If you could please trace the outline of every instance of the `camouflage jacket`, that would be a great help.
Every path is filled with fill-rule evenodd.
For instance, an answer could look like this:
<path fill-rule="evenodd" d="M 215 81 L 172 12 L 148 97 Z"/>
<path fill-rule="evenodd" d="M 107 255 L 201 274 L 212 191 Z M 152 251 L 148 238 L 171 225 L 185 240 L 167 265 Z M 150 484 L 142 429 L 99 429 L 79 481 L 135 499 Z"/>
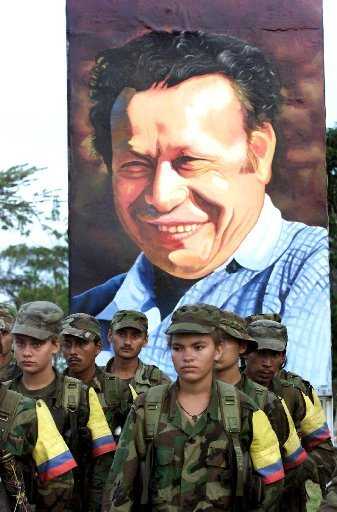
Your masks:
<path fill-rule="evenodd" d="M 149 496 L 152 512 L 205 511 L 226 511 L 233 510 L 234 502 L 233 476 L 234 468 L 232 443 L 219 417 L 219 399 L 216 382 L 214 380 L 209 406 L 193 425 L 186 418 L 177 402 L 177 382 L 168 387 L 163 403 L 157 434 L 153 446 L 153 461 L 149 478 Z M 145 395 L 141 395 L 132 407 L 122 433 L 108 481 L 103 501 L 102 511 L 122 511 L 139 510 L 139 498 L 137 491 L 140 485 L 140 467 L 147 454 L 148 444 L 145 438 L 145 420 L 144 413 Z M 239 401 L 239 412 L 241 421 L 240 440 L 243 453 L 250 454 L 255 469 L 265 482 L 264 498 L 260 507 L 253 510 L 267 510 L 271 512 L 278 510 L 278 503 L 282 482 L 283 472 L 277 439 L 264 413 L 243 393 L 236 391 Z M 273 454 L 272 465 L 270 457 L 265 458 L 266 453 Z M 260 419 L 262 423 L 257 428 Z"/>
<path fill-rule="evenodd" d="M 1 367 L 0 368 L 0 382 L 5 382 L 16 378 L 22 374 L 22 373 L 19 367 L 18 367 L 13 353 L 12 353 L 10 361 L 5 365 Z"/>
<path fill-rule="evenodd" d="M 77 465 L 57 429 L 45 404 L 40 401 L 36 402 L 26 397 L 19 396 L 16 408 L 7 437 L 1 444 L 1 449 L 13 455 L 15 459 L 24 469 L 26 494 L 30 503 L 35 506 L 36 512 L 48 511 L 59 512 L 66 510 L 72 496 L 74 482 L 72 469 Z M 0 409 L 3 404 L 4 396 L 8 400 L 13 400 L 17 394 L 1 386 L 0 401 Z M 45 419 L 49 419 L 50 424 L 46 425 Z"/>
<path fill-rule="evenodd" d="M 113 357 L 107 364 L 104 371 L 97 372 L 97 378 L 95 381 L 100 381 L 101 390 L 98 395 L 109 422 L 112 432 L 118 435 L 123 427 L 132 404 L 136 397 L 154 386 L 172 382 L 157 366 L 144 364 L 140 359 L 134 378 L 125 380 L 114 376 L 111 372 L 113 361 Z"/>
<path fill-rule="evenodd" d="M 283 397 L 287 405 L 301 439 L 302 444 L 308 453 L 308 460 L 306 464 L 306 478 L 311 478 L 315 483 L 320 483 L 321 489 L 324 495 L 326 485 L 330 481 L 332 473 L 337 463 L 337 458 L 332 443 L 324 412 L 320 404 L 319 399 L 315 391 L 313 389 L 313 403 L 311 398 L 303 392 L 301 388 L 291 382 L 283 380 L 278 377 L 274 377 L 272 384 L 272 390 L 279 396 Z"/>
<path fill-rule="evenodd" d="M 307 457 L 307 453 L 302 447 L 292 419 L 285 403 L 271 391 L 248 378 L 244 372 L 241 376 L 241 380 L 236 386 L 253 400 L 266 414 L 278 438 L 284 469 L 288 471 L 301 466 Z"/>
<path fill-rule="evenodd" d="M 66 407 L 63 401 L 65 382 L 65 377 L 55 371 L 55 379 L 50 385 L 43 389 L 31 391 L 26 389 L 22 383 L 21 378 L 17 378 L 9 383 L 9 388 L 35 399 L 42 398 L 46 403 L 60 432 L 67 443 L 78 465 L 74 473 L 75 481 L 74 499 L 70 510 L 89 511 L 99 511 L 101 506 L 101 500 L 107 472 L 111 466 L 115 444 L 96 394 L 94 390 L 89 388 L 76 379 L 66 378 L 79 384 L 78 406 Z"/>

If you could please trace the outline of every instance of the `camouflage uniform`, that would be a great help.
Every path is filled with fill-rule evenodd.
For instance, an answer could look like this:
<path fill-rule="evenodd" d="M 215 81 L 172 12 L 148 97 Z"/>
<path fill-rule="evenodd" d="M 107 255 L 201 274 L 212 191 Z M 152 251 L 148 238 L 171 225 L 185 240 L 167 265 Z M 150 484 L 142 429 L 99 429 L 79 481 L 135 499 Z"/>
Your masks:
<path fill-rule="evenodd" d="M 35 505 L 35 511 L 64 511 L 71 498 L 73 489 L 73 480 L 72 471 L 76 464 L 67 446 L 60 435 L 45 404 L 41 400 L 36 403 L 32 400 L 18 395 L 12 391 L 7 390 L 4 386 L 0 384 L 0 407 L 2 411 L 2 420 L 4 420 L 4 404 L 5 400 L 16 403 L 16 409 L 14 406 L 13 416 L 9 415 L 6 420 L 10 424 L 5 441 L 0 434 L 1 442 L 1 450 L 12 454 L 15 458 L 16 462 L 26 468 L 25 477 L 25 491 L 31 505 Z M 46 425 L 46 419 L 50 422 Z"/>
<path fill-rule="evenodd" d="M 263 510 L 274 511 L 278 510 L 279 493 L 282 488 L 283 469 L 277 439 L 264 413 L 245 395 L 232 386 L 213 380 L 209 405 L 193 424 L 185 417 L 177 400 L 177 395 L 179 383 L 155 387 L 139 397 L 133 405 L 122 433 L 108 482 L 103 502 L 103 511 L 120 511 L 141 510 L 140 499 L 138 494 L 144 461 L 148 459 L 149 448 L 147 415 L 151 409 L 150 396 L 162 388 L 163 394 L 158 425 L 152 443 L 152 462 L 148 470 L 150 510 L 154 512 L 202 511 Z M 223 404 L 220 392 L 224 385 L 237 399 L 236 410 L 240 417 L 239 443 L 243 454 L 252 461 L 255 478 L 258 474 L 265 484 L 262 502 L 258 505 L 240 508 L 239 503 L 242 499 L 236 497 L 235 481 L 237 476 L 235 456 L 233 448 L 234 438 L 225 428 L 221 419 L 220 408 Z M 216 330 L 217 326 L 215 315 L 210 319 L 209 311 L 205 310 L 206 315 L 201 313 L 202 308 L 199 304 L 194 311 L 192 306 L 185 306 L 174 313 L 168 333 L 172 334 L 172 327 L 191 329 L 187 332 L 198 332 L 198 322 L 202 334 Z"/>
<path fill-rule="evenodd" d="M 277 374 L 273 378 L 269 389 L 285 401 L 298 433 L 303 447 L 308 452 L 308 457 L 299 475 L 299 480 L 293 478 L 286 482 L 286 493 L 283 504 L 285 511 L 306 511 L 306 494 L 304 483 L 299 484 L 308 478 L 320 484 L 323 491 L 336 465 L 336 458 L 332 444 L 330 434 L 323 411 L 318 414 L 310 398 L 293 382 L 281 379 Z M 285 352 L 287 340 L 286 328 L 279 323 L 271 320 L 259 320 L 250 324 L 248 328 L 249 333 L 256 339 L 260 350 L 265 349 Z"/>
<path fill-rule="evenodd" d="M 256 405 L 265 412 L 277 436 L 280 446 L 284 469 L 288 471 L 300 466 L 307 457 L 306 451 L 302 448 L 294 424 L 284 403 L 273 393 L 263 386 L 251 380 L 245 373 L 241 373 L 240 380 L 235 386 L 251 398 Z M 246 343 L 246 348 L 245 355 L 257 349 L 258 345 L 256 341 L 249 335 L 247 328 L 247 320 L 234 313 L 226 311 L 221 311 L 220 331 L 224 340 L 228 337 L 234 341 Z"/>
<path fill-rule="evenodd" d="M 131 379 L 122 379 L 114 375 L 112 370 L 113 366 L 114 358 L 110 358 L 104 370 L 106 379 L 101 382 L 102 390 L 100 395 L 105 413 L 113 408 L 113 418 L 111 418 L 112 431 L 118 433 L 123 427 L 132 404 L 136 397 L 154 386 L 172 382 L 157 366 L 145 364 L 138 358 L 138 366 L 134 375 Z M 115 314 L 111 322 L 111 328 L 113 332 L 123 328 L 132 327 L 141 331 L 147 334 L 148 324 L 147 317 L 141 312 L 130 310 L 121 310 Z M 104 402 L 102 396 L 104 394 Z"/>
<path fill-rule="evenodd" d="M 21 376 L 7 383 L 9 388 L 31 398 L 44 400 L 48 407 L 60 432 L 66 441 L 78 465 L 78 469 L 74 472 L 75 480 L 75 488 L 71 510 L 91 511 L 99 511 L 101 506 L 101 499 L 107 473 L 112 461 L 112 454 L 115 449 L 115 443 L 94 390 L 88 388 L 79 380 L 63 376 L 55 371 L 55 379 L 46 387 L 35 390 L 25 388 Z M 26 304 L 21 307 L 12 331 L 14 335 L 19 334 L 43 340 L 55 335 L 59 332 L 61 319 L 63 315 L 62 311 L 54 304 L 43 301 L 39 301 Z"/>
<path fill-rule="evenodd" d="M 7 333 L 10 333 L 15 319 L 16 313 L 15 309 L 11 306 L 6 304 L 0 304 L 0 331 Z M 15 359 L 13 352 L 12 351 L 10 360 L 4 365 L 0 367 L 0 382 L 4 382 L 11 379 L 16 377 L 21 374 L 21 371 L 17 365 Z"/>

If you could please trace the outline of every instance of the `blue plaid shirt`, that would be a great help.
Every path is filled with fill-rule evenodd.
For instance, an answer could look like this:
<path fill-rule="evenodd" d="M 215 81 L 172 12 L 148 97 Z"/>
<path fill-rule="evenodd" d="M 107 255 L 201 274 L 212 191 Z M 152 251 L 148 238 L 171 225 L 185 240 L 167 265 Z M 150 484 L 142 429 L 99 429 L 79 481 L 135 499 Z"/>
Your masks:
<path fill-rule="evenodd" d="M 279 313 L 288 330 L 287 367 L 310 381 L 323 394 L 331 394 L 330 292 L 329 287 L 328 238 L 325 228 L 308 226 L 302 223 L 285 221 L 268 197 L 256 225 L 235 254 L 232 263 L 227 262 L 214 272 L 200 280 L 189 289 L 176 306 L 201 302 L 213 304 L 224 310 L 232 311 L 244 317 L 256 313 Z M 142 352 L 142 361 L 155 364 L 168 374 L 174 377 L 174 371 L 165 333 L 170 321 L 171 315 L 161 320 L 153 287 L 153 272 L 151 263 L 141 253 L 128 273 L 115 277 L 101 285 L 73 298 L 72 310 L 94 314 L 106 326 L 116 311 L 123 309 L 135 309 L 146 313 L 149 321 L 149 342 Z M 102 297 L 108 297 L 110 292 L 110 299 L 103 304 Z"/>

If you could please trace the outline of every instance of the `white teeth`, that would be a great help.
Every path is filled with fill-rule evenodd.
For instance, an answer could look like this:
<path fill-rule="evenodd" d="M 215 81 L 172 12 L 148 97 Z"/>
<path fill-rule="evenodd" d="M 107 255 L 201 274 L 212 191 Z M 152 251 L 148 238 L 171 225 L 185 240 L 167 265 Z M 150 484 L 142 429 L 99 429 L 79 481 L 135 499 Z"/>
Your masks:
<path fill-rule="evenodd" d="M 157 227 L 159 231 L 173 233 L 171 234 L 178 233 L 191 232 L 196 230 L 199 225 L 200 224 L 185 224 L 181 225 L 169 226 L 163 224 L 161 225 L 157 225 Z"/>

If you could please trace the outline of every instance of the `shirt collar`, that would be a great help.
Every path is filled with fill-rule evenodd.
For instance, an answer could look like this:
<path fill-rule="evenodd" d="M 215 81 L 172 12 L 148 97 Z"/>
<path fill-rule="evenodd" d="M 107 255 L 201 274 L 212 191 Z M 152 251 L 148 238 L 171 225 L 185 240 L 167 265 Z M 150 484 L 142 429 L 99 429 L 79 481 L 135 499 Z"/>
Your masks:
<path fill-rule="evenodd" d="M 267 267 L 273 257 L 274 250 L 280 236 L 282 225 L 281 211 L 274 206 L 269 196 L 266 194 L 260 215 L 256 223 L 233 255 L 233 257 L 242 267 L 254 270 L 261 270 Z"/>

